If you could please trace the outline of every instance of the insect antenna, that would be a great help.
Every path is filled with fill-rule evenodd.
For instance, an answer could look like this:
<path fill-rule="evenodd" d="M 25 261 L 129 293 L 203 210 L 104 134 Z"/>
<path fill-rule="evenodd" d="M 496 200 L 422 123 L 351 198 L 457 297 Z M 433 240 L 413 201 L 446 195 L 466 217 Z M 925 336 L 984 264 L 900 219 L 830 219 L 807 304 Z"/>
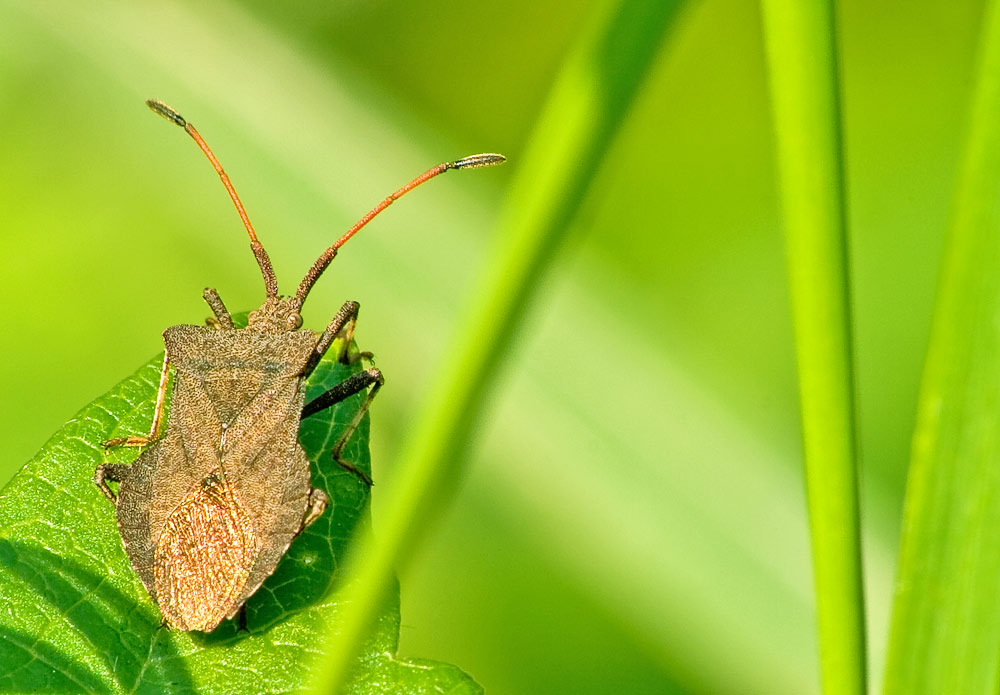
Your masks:
<path fill-rule="evenodd" d="M 301 304 L 317 280 L 336 255 L 339 248 L 375 217 L 399 198 L 425 182 L 451 169 L 467 169 L 491 166 L 503 163 L 506 159 L 502 154 L 486 153 L 468 156 L 458 160 L 437 165 L 414 179 L 387 197 L 364 216 L 325 251 L 319 257 L 311 267 L 299 285 L 296 296 Z"/>
<path fill-rule="evenodd" d="M 159 100 L 151 99 L 146 101 L 147 106 L 152 110 L 163 117 L 181 127 L 190 135 L 209 160 L 229 194 L 245 226 L 251 241 L 251 247 L 262 273 L 265 284 L 267 297 L 277 297 L 277 282 L 273 267 L 266 251 L 258 239 L 247 214 L 230 180 L 212 151 L 193 125 L 185 120 L 176 110 Z"/>

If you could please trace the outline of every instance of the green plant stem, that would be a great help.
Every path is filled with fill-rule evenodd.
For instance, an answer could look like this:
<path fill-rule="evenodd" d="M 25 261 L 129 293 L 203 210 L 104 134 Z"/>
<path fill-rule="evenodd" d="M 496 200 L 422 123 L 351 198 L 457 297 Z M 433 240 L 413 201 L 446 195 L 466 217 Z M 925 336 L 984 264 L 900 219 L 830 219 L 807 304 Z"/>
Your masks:
<path fill-rule="evenodd" d="M 885 692 L 890 694 L 971 693 L 996 692 L 1000 674 L 1000 528 L 1000 326 L 1000 176 L 1000 6 L 990 1 L 984 9 L 977 80 L 972 94 L 969 125 L 956 188 L 922 384 L 905 499 L 899 570 L 886 670 Z"/>
<path fill-rule="evenodd" d="M 813 554 L 823 691 L 827 693 L 863 693 L 866 689 L 865 625 L 861 557 L 852 356 L 852 339 L 837 68 L 833 8 L 830 0 L 764 0 L 762 7 L 775 125 L 781 201 L 785 228 L 799 376 L 806 482 Z"/>
<path fill-rule="evenodd" d="M 500 249 L 455 346 L 446 352 L 447 361 L 397 466 L 398 482 L 389 493 L 377 541 L 368 533 L 355 539 L 356 554 L 349 558 L 342 619 L 331 627 L 312 692 L 339 692 L 344 688 L 381 601 L 391 583 L 394 568 L 404 563 L 466 464 L 463 454 L 503 360 L 513 350 L 518 329 L 587 191 L 590 180 L 601 163 L 667 31 L 683 3 L 660 0 L 631 0 L 619 3 L 604 2 L 564 64 L 523 155 L 510 163 L 518 169 L 499 229 Z"/>

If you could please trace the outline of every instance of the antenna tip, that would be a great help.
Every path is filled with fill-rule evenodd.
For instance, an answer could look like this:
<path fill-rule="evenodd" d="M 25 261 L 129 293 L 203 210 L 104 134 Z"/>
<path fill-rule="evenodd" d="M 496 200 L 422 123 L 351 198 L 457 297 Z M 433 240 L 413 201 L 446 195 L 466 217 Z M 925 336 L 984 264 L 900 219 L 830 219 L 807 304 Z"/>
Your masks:
<path fill-rule="evenodd" d="M 468 156 L 458 160 L 453 163 L 451 168 L 459 169 L 484 167 L 498 165 L 506 161 L 506 156 L 495 153 L 483 153 Z"/>
<path fill-rule="evenodd" d="M 146 104 L 151 110 L 170 121 L 181 127 L 186 127 L 188 122 L 174 109 L 162 101 L 154 99 L 148 99 Z"/>

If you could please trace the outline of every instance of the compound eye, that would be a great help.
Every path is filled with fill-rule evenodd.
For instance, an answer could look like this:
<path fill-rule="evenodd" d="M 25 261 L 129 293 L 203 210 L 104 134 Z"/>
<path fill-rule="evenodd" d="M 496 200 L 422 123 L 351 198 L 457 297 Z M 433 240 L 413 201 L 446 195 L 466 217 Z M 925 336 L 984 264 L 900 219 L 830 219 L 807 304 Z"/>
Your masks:
<path fill-rule="evenodd" d="M 286 319 L 290 329 L 299 329 L 302 325 L 302 318 L 299 313 L 295 312 L 288 315 L 287 319 Z"/>

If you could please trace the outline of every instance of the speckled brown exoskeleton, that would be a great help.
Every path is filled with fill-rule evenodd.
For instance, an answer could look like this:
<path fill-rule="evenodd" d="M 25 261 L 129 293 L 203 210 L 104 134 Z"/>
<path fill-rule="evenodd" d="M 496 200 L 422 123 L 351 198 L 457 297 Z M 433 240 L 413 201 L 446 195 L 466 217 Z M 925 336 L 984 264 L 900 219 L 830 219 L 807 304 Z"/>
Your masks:
<path fill-rule="evenodd" d="M 196 129 L 169 106 L 150 99 L 149 108 L 185 129 L 211 161 L 232 199 L 251 239 L 251 247 L 265 281 L 266 300 L 249 316 L 246 328 L 238 328 L 215 289 L 205 289 L 204 296 L 214 315 L 207 326 L 177 325 L 163 332 L 165 352 L 150 434 L 110 440 L 105 446 L 149 446 L 132 464 L 102 464 L 95 471 L 95 484 L 115 506 L 118 525 L 128 557 L 168 625 L 183 630 L 211 631 L 225 618 L 232 618 L 275 568 L 295 536 L 322 514 L 329 501 L 324 491 L 311 487 L 309 462 L 298 441 L 299 421 L 364 390 L 368 395 L 333 449 L 333 460 L 371 483 L 366 475 L 341 458 L 344 447 L 384 380 L 378 369 L 370 368 L 359 371 L 306 405 L 304 382 L 339 335 L 349 344 L 360 305 L 347 301 L 320 335 L 302 328 L 301 309 L 310 289 L 348 239 L 401 195 L 446 170 L 488 166 L 505 161 L 501 154 L 476 155 L 436 166 L 383 200 L 316 260 L 292 296 L 279 296 L 273 268 L 226 173 Z M 175 369 L 166 433 L 160 434 L 170 367 Z M 107 482 L 118 481 L 117 493 Z"/>

